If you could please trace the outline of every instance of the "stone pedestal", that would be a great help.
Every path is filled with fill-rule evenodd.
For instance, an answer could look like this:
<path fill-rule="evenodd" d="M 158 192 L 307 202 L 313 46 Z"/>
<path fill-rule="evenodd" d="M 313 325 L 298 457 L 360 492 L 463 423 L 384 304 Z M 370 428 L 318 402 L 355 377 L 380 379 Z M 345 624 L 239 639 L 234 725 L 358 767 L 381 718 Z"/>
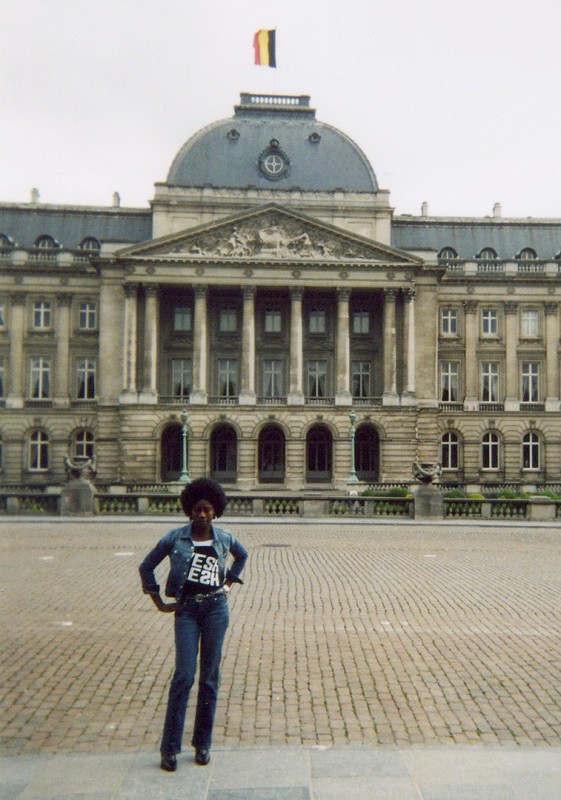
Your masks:
<path fill-rule="evenodd" d="M 431 484 L 422 484 L 416 491 L 414 497 L 414 518 L 442 519 L 444 515 L 444 508 L 443 497 L 440 491 Z"/>
<path fill-rule="evenodd" d="M 94 513 L 94 501 L 95 489 L 92 483 L 84 478 L 71 478 L 68 483 L 63 487 L 61 495 L 60 507 L 62 515 L 86 515 Z"/>

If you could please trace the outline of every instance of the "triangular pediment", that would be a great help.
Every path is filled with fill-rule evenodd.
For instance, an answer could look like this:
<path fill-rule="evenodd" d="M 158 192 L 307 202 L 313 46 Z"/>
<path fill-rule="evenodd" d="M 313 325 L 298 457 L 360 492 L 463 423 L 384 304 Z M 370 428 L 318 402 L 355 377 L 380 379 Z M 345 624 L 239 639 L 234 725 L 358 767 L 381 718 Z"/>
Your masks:
<path fill-rule="evenodd" d="M 382 244 L 275 204 L 271 204 L 251 211 L 130 247 L 118 252 L 118 258 L 130 258 L 176 260 L 228 260 L 269 261 L 273 260 L 308 261 L 331 261 L 376 262 L 417 265 L 422 261 L 404 251 Z"/>

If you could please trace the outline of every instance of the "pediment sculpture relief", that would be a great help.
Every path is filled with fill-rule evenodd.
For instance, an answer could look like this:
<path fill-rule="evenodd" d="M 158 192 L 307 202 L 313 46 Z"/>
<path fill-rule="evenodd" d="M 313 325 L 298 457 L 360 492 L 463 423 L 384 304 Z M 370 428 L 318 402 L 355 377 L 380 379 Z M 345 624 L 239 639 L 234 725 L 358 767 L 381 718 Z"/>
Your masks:
<path fill-rule="evenodd" d="M 304 229 L 300 222 L 274 217 L 265 220 L 260 217 L 256 219 L 240 222 L 211 233 L 207 232 L 180 245 L 175 252 L 183 252 L 193 256 L 212 257 L 259 257 L 285 259 L 301 258 L 306 259 L 371 259 L 375 256 L 369 248 L 312 228 Z"/>

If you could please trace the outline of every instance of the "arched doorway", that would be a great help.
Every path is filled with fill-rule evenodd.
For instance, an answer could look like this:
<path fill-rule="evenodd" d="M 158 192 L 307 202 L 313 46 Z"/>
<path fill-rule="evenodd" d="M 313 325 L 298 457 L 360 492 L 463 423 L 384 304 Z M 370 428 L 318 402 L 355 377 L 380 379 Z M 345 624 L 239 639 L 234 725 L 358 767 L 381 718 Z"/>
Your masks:
<path fill-rule="evenodd" d="M 318 425 L 313 427 L 308 433 L 306 439 L 306 459 L 307 467 L 306 478 L 308 482 L 330 482 L 332 475 L 332 439 L 331 434 L 327 427 Z"/>
<path fill-rule="evenodd" d="M 216 427 L 211 435 L 210 442 L 210 452 L 211 476 L 216 480 L 220 482 L 235 482 L 237 474 L 237 436 L 235 430 L 229 425 L 224 424 Z"/>
<path fill-rule="evenodd" d="M 178 424 L 172 424 L 165 428 L 161 437 L 161 478 L 162 482 L 168 482 L 177 481 L 180 477 L 182 465 L 182 427 Z"/>
<path fill-rule="evenodd" d="M 258 450 L 258 480 L 262 483 L 283 483 L 285 476 L 285 437 L 283 432 L 277 425 L 269 425 L 262 430 L 259 437 Z"/>
<path fill-rule="evenodd" d="M 355 470 L 359 480 L 370 482 L 379 480 L 380 464 L 380 446 L 378 433 L 374 426 L 366 424 L 359 427 L 356 432 L 355 439 Z"/>

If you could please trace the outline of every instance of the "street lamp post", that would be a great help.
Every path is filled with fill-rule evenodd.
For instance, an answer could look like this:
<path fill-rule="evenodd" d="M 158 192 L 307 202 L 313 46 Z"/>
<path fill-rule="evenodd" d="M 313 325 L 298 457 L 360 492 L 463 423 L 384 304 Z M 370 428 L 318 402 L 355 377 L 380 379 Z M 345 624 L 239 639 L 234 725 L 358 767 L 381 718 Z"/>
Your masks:
<path fill-rule="evenodd" d="M 181 414 L 182 428 L 182 464 L 181 473 L 179 478 L 179 482 L 187 484 L 191 482 L 187 470 L 187 420 L 188 416 L 187 411 L 184 410 Z"/>
<path fill-rule="evenodd" d="M 352 409 L 349 415 L 351 426 L 350 430 L 351 450 L 351 470 L 347 482 L 348 485 L 354 485 L 360 482 L 359 481 L 355 469 L 355 436 L 356 432 L 355 425 L 357 417 L 355 412 Z"/>

